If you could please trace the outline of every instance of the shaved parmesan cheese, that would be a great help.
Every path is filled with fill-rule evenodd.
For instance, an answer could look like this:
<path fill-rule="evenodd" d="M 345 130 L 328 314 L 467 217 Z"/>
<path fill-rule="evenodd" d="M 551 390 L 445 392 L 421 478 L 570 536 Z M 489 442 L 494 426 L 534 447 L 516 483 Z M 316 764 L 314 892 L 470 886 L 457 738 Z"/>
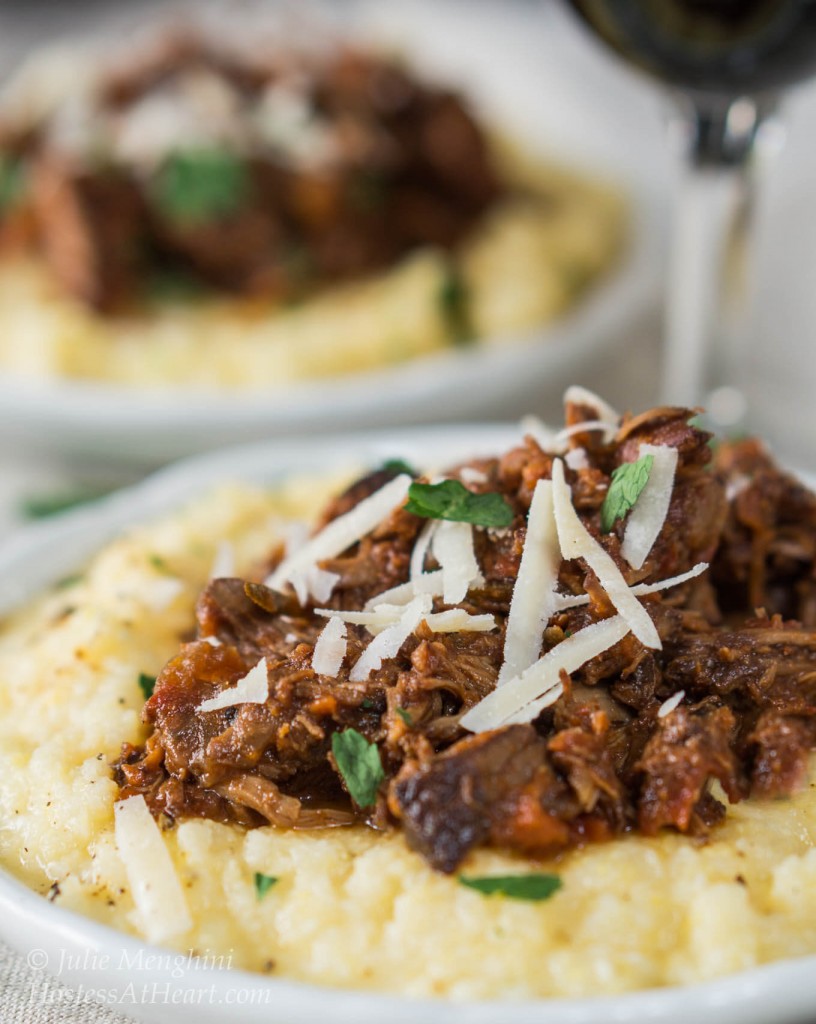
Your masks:
<path fill-rule="evenodd" d="M 293 574 L 325 559 L 336 557 L 373 530 L 398 506 L 403 503 L 413 478 L 407 474 L 402 474 L 362 501 L 348 512 L 330 522 L 327 526 L 300 548 L 289 555 L 265 581 L 266 586 L 279 590 L 290 580 Z"/>
<path fill-rule="evenodd" d="M 290 581 L 301 606 L 305 606 L 311 597 L 320 602 L 325 602 L 329 600 L 336 584 L 340 579 L 340 575 L 320 568 L 315 565 L 311 565 L 304 569 L 295 571 L 292 575 Z"/>
<path fill-rule="evenodd" d="M 231 577 L 235 576 L 235 558 L 233 545 L 229 541 L 223 540 L 218 544 L 210 574 L 211 579 L 215 579 Z"/>
<path fill-rule="evenodd" d="M 364 626 L 373 634 L 377 635 L 385 629 L 398 622 L 405 611 L 405 606 L 385 604 L 379 604 L 371 611 L 336 611 L 332 609 L 315 609 L 315 614 L 331 618 L 337 618 L 347 623 Z M 463 609 L 451 609 L 440 613 L 429 614 L 425 615 L 425 621 L 432 632 L 488 631 L 496 627 L 495 618 L 491 614 L 471 615 Z"/>
<path fill-rule="evenodd" d="M 686 572 L 657 582 L 652 584 L 638 584 L 631 588 L 633 594 L 639 596 L 643 596 L 661 591 L 681 584 L 702 574 L 710 564 L 706 562 L 696 563 L 696 565 Z"/>
<path fill-rule="evenodd" d="M 419 535 L 412 551 L 409 574 L 411 582 L 417 580 L 424 572 L 424 566 L 426 557 L 435 532 L 439 524 L 439 520 L 429 520 L 422 529 Z"/>
<path fill-rule="evenodd" d="M 218 647 L 222 646 L 221 640 L 217 637 L 213 635 L 200 638 L 203 642 L 207 643 L 213 647 Z"/>
<path fill-rule="evenodd" d="M 558 443 L 562 444 L 572 437 L 579 434 L 587 432 L 603 432 L 605 440 L 609 440 L 614 436 L 617 431 L 617 424 L 611 424 L 603 420 L 587 420 L 564 428 L 555 436 Z"/>
<path fill-rule="evenodd" d="M 707 562 L 696 563 L 693 568 L 684 573 L 651 584 L 641 583 L 630 588 L 632 594 L 638 597 L 653 594 L 679 585 L 702 574 L 710 566 Z M 590 600 L 589 595 L 564 595 L 556 594 L 555 599 L 556 611 L 562 611 L 589 604 Z"/>
<path fill-rule="evenodd" d="M 745 475 L 740 474 L 730 479 L 726 485 L 725 495 L 727 502 L 731 502 L 747 488 L 751 485 L 751 478 Z"/>
<path fill-rule="evenodd" d="M 416 598 L 406 606 L 397 622 L 385 629 L 370 642 L 353 667 L 349 677 L 351 682 L 361 682 L 367 680 L 372 671 L 380 668 L 384 660 L 396 657 L 403 644 L 429 612 L 432 605 L 431 597 L 424 595 Z"/>
<path fill-rule="evenodd" d="M 459 474 L 461 481 L 465 484 L 482 485 L 488 483 L 488 477 L 484 472 L 473 467 L 465 466 L 460 469 Z"/>
<path fill-rule="evenodd" d="M 540 697 L 533 701 L 505 720 L 504 725 L 517 724 L 523 724 L 533 721 L 542 711 L 556 703 L 563 694 L 564 688 L 559 672 L 558 681 L 547 689 Z"/>
<path fill-rule="evenodd" d="M 678 458 L 678 451 L 674 447 L 640 444 L 639 457 L 653 455 L 653 461 L 647 482 L 629 513 L 620 552 L 633 568 L 638 569 L 642 567 L 664 525 L 670 504 Z"/>
<path fill-rule="evenodd" d="M 470 584 L 482 579 L 474 548 L 472 525 L 468 523 L 447 521 L 440 521 L 434 534 L 432 543 L 434 556 L 441 566 L 443 574 L 443 599 L 446 604 L 456 604 L 464 600 Z"/>
<path fill-rule="evenodd" d="M 164 612 L 184 591 L 184 584 L 180 579 L 173 577 L 162 577 L 146 581 L 139 592 L 144 604 L 148 606 L 153 612 Z"/>
<path fill-rule="evenodd" d="M 188 931 L 193 925 L 183 890 L 161 832 L 149 810 L 143 796 L 139 795 L 114 803 L 114 838 L 119 856 L 124 866 L 133 899 L 148 941 L 159 943 Z"/>
<path fill-rule="evenodd" d="M 657 713 L 657 717 L 663 719 L 677 708 L 685 697 L 685 690 L 680 690 L 667 699 L 660 707 Z"/>
<path fill-rule="evenodd" d="M 498 686 L 517 676 L 536 661 L 540 654 L 543 631 L 555 609 L 555 588 L 561 559 L 553 512 L 552 481 L 538 480 L 528 515 L 527 533 L 517 578 L 514 587 L 507 620 L 504 659 L 497 681 Z"/>
<path fill-rule="evenodd" d="M 514 722 L 532 721 L 546 704 L 545 698 L 549 692 L 560 686 L 560 674 L 562 670 L 571 673 L 577 671 L 582 665 L 606 651 L 626 636 L 630 629 L 628 622 L 619 615 L 588 626 L 565 639 L 517 677 L 498 687 L 462 717 L 459 724 L 473 732 L 481 732 Z"/>
<path fill-rule="evenodd" d="M 303 547 L 307 543 L 309 536 L 309 527 L 304 521 L 290 521 L 285 525 L 281 531 L 284 542 L 285 553 L 288 558 Z"/>
<path fill-rule="evenodd" d="M 590 466 L 586 451 L 583 447 L 577 447 L 565 453 L 564 460 L 568 467 L 574 471 L 586 469 Z"/>
<path fill-rule="evenodd" d="M 208 712 L 246 703 L 264 703 L 267 699 L 269 694 L 268 679 L 268 671 L 266 659 L 262 658 L 246 675 L 237 681 L 236 685 L 226 689 L 212 698 L 204 701 L 199 707 L 199 711 Z"/>
<path fill-rule="evenodd" d="M 407 606 L 379 605 L 374 609 L 367 611 L 350 611 L 321 608 L 314 609 L 316 615 L 338 619 L 345 623 L 363 626 L 369 628 L 374 632 L 379 632 L 399 621 Z"/>
<path fill-rule="evenodd" d="M 621 418 L 616 410 L 595 393 L 579 385 L 572 385 L 566 389 L 563 398 L 564 404 L 573 404 L 583 406 L 588 406 L 595 409 L 600 420 L 617 427 Z"/>
<path fill-rule="evenodd" d="M 526 435 L 530 435 L 544 451 L 552 453 L 564 451 L 564 444 L 558 441 L 556 432 L 552 430 L 536 416 L 529 415 L 522 418 L 519 424 L 521 431 Z"/>
<path fill-rule="evenodd" d="M 423 573 L 415 579 L 387 590 L 367 601 L 364 610 L 369 611 L 375 607 L 385 603 L 400 605 L 405 605 L 416 596 L 423 593 L 435 597 L 441 597 L 443 592 L 443 570 L 436 570 L 430 573 Z"/>
<path fill-rule="evenodd" d="M 631 630 L 645 646 L 659 650 L 662 645 L 656 628 L 648 613 L 631 591 L 615 562 L 594 537 L 587 531 L 572 504 L 570 487 L 565 481 L 563 463 L 559 458 L 553 461 L 553 498 L 557 531 L 563 557 L 567 559 L 582 558 L 596 574 L 601 584 L 615 607 L 628 622 Z"/>
<path fill-rule="evenodd" d="M 425 621 L 431 631 L 435 633 L 458 632 L 474 632 L 489 631 L 497 627 L 494 616 L 489 614 L 471 615 L 463 609 L 451 609 L 443 612 L 432 614 L 425 617 Z"/>
<path fill-rule="evenodd" d="M 325 676 L 336 677 L 341 667 L 347 651 L 346 627 L 344 621 L 338 616 L 331 616 L 316 640 L 312 660 L 312 667 L 315 672 Z"/>

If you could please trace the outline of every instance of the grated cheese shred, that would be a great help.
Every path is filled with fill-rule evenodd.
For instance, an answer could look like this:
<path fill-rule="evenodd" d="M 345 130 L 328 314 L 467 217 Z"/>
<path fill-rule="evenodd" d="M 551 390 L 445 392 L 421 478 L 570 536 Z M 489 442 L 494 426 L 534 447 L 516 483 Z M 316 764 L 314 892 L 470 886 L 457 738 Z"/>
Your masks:
<path fill-rule="evenodd" d="M 642 567 L 663 527 L 670 505 L 679 453 L 674 447 L 640 444 L 639 457 L 652 455 L 653 461 L 648 480 L 629 513 L 621 546 L 621 553 L 633 568 L 638 569 Z"/>
<path fill-rule="evenodd" d="M 470 585 L 481 579 L 481 574 L 475 554 L 472 525 L 464 522 L 440 521 L 433 535 L 432 546 L 434 556 L 442 568 L 443 576 L 443 599 L 446 604 L 457 604 L 465 598 Z"/>
<path fill-rule="evenodd" d="M 685 690 L 680 690 L 667 699 L 660 707 L 657 713 L 657 717 L 661 719 L 666 717 L 674 711 L 681 703 L 685 696 Z"/>
<path fill-rule="evenodd" d="M 148 941 L 160 943 L 186 932 L 192 927 L 192 921 L 183 890 L 161 832 L 149 810 L 143 796 L 137 795 L 114 803 L 114 837 L 119 856 L 124 866 L 135 905 Z"/>
<path fill-rule="evenodd" d="M 336 677 L 347 653 L 346 625 L 342 618 L 336 615 L 331 615 L 326 625 L 320 633 L 315 643 L 312 659 L 312 668 L 318 674 L 330 677 Z"/>
<path fill-rule="evenodd" d="M 710 565 L 706 562 L 700 562 L 686 572 L 651 584 L 641 583 L 630 588 L 632 594 L 637 597 L 646 596 L 677 586 L 701 575 Z M 556 594 L 555 599 L 556 612 L 559 612 L 586 605 L 590 603 L 590 598 L 588 594 L 578 595 L 566 595 Z"/>
<path fill-rule="evenodd" d="M 402 503 L 407 495 L 412 479 L 409 474 L 402 474 L 365 499 L 349 511 L 331 522 L 301 547 L 286 558 L 265 581 L 266 586 L 280 591 L 285 584 L 290 581 L 293 573 L 305 569 L 319 561 L 335 557 L 360 540 L 379 525 L 394 509 Z"/>
<path fill-rule="evenodd" d="M 562 555 L 566 559 L 582 558 L 596 574 L 601 584 L 618 611 L 628 622 L 631 630 L 644 645 L 653 649 L 660 649 L 662 645 L 657 630 L 648 613 L 632 592 L 614 561 L 601 545 L 586 529 L 572 503 L 571 490 L 565 479 L 563 462 L 556 458 L 553 463 L 553 498 L 556 524 Z"/>
<path fill-rule="evenodd" d="M 215 696 L 204 701 L 199 707 L 199 711 L 208 712 L 246 703 L 264 703 L 269 696 L 268 677 L 268 671 L 266 659 L 262 658 L 252 669 L 233 686 L 225 689 Z"/>
<path fill-rule="evenodd" d="M 629 624 L 621 614 L 586 627 L 560 642 L 517 677 L 498 687 L 464 715 L 459 723 L 471 732 L 481 732 L 507 724 L 532 721 L 548 702 L 548 694 L 561 686 L 560 675 L 562 670 L 570 674 L 620 641 L 630 630 Z"/>
<path fill-rule="evenodd" d="M 572 385 L 567 388 L 563 397 L 564 404 L 573 404 L 590 407 L 596 410 L 598 419 L 611 426 L 617 427 L 620 421 L 620 414 L 600 396 L 586 388 L 579 385 Z"/>
<path fill-rule="evenodd" d="M 507 620 L 503 662 L 497 680 L 497 686 L 501 686 L 509 679 L 517 676 L 536 661 L 540 654 L 543 631 L 555 610 L 555 588 L 561 559 L 554 519 L 552 485 L 551 481 L 539 480 L 536 485 L 528 517 L 527 532 L 518 573 L 514 586 Z"/>
<path fill-rule="evenodd" d="M 371 672 L 380 668 L 384 660 L 396 657 L 403 644 L 414 631 L 425 616 L 429 613 L 432 606 L 432 599 L 426 595 L 420 595 L 412 600 L 403 610 L 399 619 L 376 636 L 361 654 L 351 671 L 349 677 L 351 682 L 362 682 L 368 679 Z"/>

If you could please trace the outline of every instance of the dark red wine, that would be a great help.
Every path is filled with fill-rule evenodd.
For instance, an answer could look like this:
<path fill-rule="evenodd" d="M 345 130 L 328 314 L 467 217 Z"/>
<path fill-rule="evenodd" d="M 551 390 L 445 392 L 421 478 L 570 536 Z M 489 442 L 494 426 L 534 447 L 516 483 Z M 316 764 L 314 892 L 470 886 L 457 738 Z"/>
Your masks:
<path fill-rule="evenodd" d="M 662 80 L 685 89 L 731 96 L 772 92 L 816 72 L 816 0 L 569 0 L 570 4 L 609 46 L 633 63 Z"/>

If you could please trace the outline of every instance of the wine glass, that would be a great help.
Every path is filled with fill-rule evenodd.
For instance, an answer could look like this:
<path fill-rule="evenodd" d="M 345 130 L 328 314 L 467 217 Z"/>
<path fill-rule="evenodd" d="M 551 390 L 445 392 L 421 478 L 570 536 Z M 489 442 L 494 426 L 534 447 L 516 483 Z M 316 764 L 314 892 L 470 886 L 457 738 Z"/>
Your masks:
<path fill-rule="evenodd" d="M 816 0 L 567 0 L 568 4 L 605 44 L 626 60 L 667 84 L 672 99 L 671 134 L 683 147 L 683 169 L 675 205 L 673 239 L 669 267 L 661 399 L 666 404 L 705 405 L 709 424 L 718 429 L 735 430 L 746 416 L 746 401 L 740 385 L 746 374 L 746 344 L 755 290 L 751 277 L 753 228 L 757 194 L 758 165 L 778 148 L 781 137 L 776 116 L 781 90 L 816 71 Z"/>

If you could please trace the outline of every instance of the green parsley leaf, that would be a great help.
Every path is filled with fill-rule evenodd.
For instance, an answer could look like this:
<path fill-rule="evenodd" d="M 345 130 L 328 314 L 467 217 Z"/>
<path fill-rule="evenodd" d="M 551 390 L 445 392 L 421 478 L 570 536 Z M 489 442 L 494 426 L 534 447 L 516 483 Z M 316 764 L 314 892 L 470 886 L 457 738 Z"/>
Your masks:
<path fill-rule="evenodd" d="M 389 187 L 387 179 L 380 171 L 363 168 L 356 171 L 350 178 L 347 188 L 347 198 L 350 206 L 357 212 L 363 214 L 375 214 L 381 212 L 387 203 Z"/>
<path fill-rule="evenodd" d="M 84 578 L 83 574 L 79 573 L 75 573 L 61 578 L 54 585 L 55 590 L 61 590 L 68 589 L 80 583 Z"/>
<path fill-rule="evenodd" d="M 264 874 L 259 872 L 255 872 L 254 877 L 254 883 L 257 900 L 262 900 L 266 895 L 279 881 L 278 877 Z"/>
<path fill-rule="evenodd" d="M 250 181 L 246 165 L 239 157 L 225 150 L 202 150 L 179 151 L 171 155 L 158 172 L 153 184 L 154 200 L 160 212 L 168 219 L 182 226 L 194 227 L 208 224 L 233 214 L 243 206 L 249 195 Z"/>
<path fill-rule="evenodd" d="M 353 728 L 348 728 L 342 732 L 334 733 L 332 737 L 332 752 L 338 768 L 353 800 L 362 808 L 375 804 L 378 787 L 385 777 L 376 743 L 369 743 L 363 735 Z"/>
<path fill-rule="evenodd" d="M 157 305 L 172 304 L 192 303 L 205 297 L 207 293 L 206 285 L 191 273 L 181 268 L 172 268 L 168 266 L 155 268 L 145 282 L 145 292 L 147 301 Z"/>
<path fill-rule="evenodd" d="M 633 507 L 648 481 L 654 459 L 654 455 L 645 455 L 633 463 L 625 463 L 619 466 L 613 471 L 610 485 L 601 510 L 601 531 L 608 534 L 616 521 L 623 518 Z"/>
<path fill-rule="evenodd" d="M 375 702 L 369 698 L 364 698 L 361 703 L 360 707 L 367 710 L 375 708 Z"/>
<path fill-rule="evenodd" d="M 156 677 L 145 673 L 140 673 L 138 677 L 138 684 L 142 691 L 146 700 L 150 698 L 153 694 L 156 682 Z"/>
<path fill-rule="evenodd" d="M 412 466 L 402 459 L 394 458 L 385 461 L 381 467 L 382 470 L 392 472 L 396 474 L 406 474 L 416 478 L 419 474 Z"/>
<path fill-rule="evenodd" d="M 560 877 L 552 874 L 533 873 L 524 875 L 473 877 L 458 875 L 458 882 L 487 896 L 497 894 L 513 899 L 531 901 L 542 901 L 548 899 L 563 886 Z"/>
<path fill-rule="evenodd" d="M 20 513 L 23 517 L 33 520 L 47 518 L 92 502 L 110 493 L 110 488 L 102 488 L 78 486 L 77 487 L 51 493 L 34 494 L 22 498 L 19 504 Z"/>
<path fill-rule="evenodd" d="M 450 266 L 441 284 L 438 294 L 439 308 L 448 330 L 452 342 L 457 345 L 469 344 L 476 340 L 470 314 L 468 289 L 459 271 L 454 266 Z"/>
<path fill-rule="evenodd" d="M 503 496 L 497 493 L 476 494 L 467 489 L 461 482 L 454 480 L 445 480 L 437 484 L 412 483 L 408 491 L 409 500 L 405 507 L 407 511 L 422 517 L 470 523 L 487 527 L 507 527 L 513 522 L 513 511 Z"/>
<path fill-rule="evenodd" d="M 15 206 L 22 197 L 26 186 L 26 175 L 21 160 L 9 155 L 0 155 L 0 213 L 5 212 Z"/>
<path fill-rule="evenodd" d="M 396 707 L 396 712 L 399 716 L 409 727 L 413 725 L 413 718 L 411 714 L 405 709 L 400 707 Z"/>

